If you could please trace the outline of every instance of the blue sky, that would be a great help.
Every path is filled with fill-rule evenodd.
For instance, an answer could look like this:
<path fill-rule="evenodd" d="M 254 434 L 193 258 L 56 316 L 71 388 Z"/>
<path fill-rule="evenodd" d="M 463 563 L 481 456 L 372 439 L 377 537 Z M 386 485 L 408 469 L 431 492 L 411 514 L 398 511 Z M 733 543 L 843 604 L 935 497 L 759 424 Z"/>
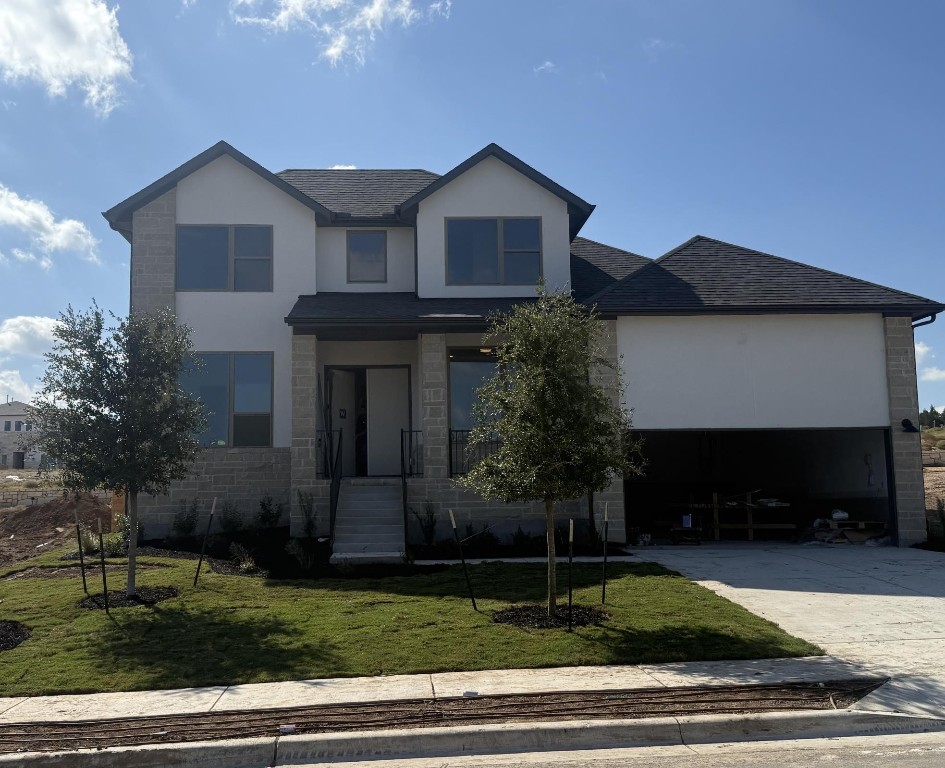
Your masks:
<path fill-rule="evenodd" d="M 69 303 L 86 308 L 93 299 L 119 313 L 127 310 L 129 245 L 102 220 L 100 213 L 222 138 L 275 172 L 286 167 L 419 167 L 442 173 L 493 140 L 599 207 L 581 234 L 655 258 L 697 232 L 945 301 L 945 90 L 944 3 L 931 0 L 894 3 L 865 0 L 654 0 L 647 2 L 596 0 L 138 0 L 117 6 L 109 0 L 5 0 L 0 7 L 0 394 L 26 399 L 38 382 L 54 316 Z M 945 318 L 918 331 L 920 404 L 945 407 L 945 323 Z"/>

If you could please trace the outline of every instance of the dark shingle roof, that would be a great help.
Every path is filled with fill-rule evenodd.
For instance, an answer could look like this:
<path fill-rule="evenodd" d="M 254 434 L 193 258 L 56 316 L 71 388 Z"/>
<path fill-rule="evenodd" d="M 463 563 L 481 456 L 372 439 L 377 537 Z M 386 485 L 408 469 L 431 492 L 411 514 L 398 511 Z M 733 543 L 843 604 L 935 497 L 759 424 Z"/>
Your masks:
<path fill-rule="evenodd" d="M 918 296 L 750 249 L 701 236 L 697 236 L 590 298 L 604 312 L 614 314 L 759 311 L 783 312 L 896 311 L 917 316 L 945 310 L 943 305 Z"/>
<path fill-rule="evenodd" d="M 396 207 L 439 178 L 438 174 L 419 169 L 379 169 L 288 169 L 275 175 L 335 213 L 348 213 L 353 218 L 394 218 Z"/>
<path fill-rule="evenodd" d="M 535 300 L 531 298 L 478 297 L 474 298 L 419 298 L 415 293 L 401 292 L 376 292 L 360 293 L 338 292 L 319 292 L 317 295 L 301 295 L 286 319 L 290 325 L 301 325 L 313 323 L 354 322 L 361 321 L 380 322 L 401 321 L 405 322 L 464 323 L 482 323 L 489 314 L 496 311 L 508 311 L 516 304 Z"/>
<path fill-rule="evenodd" d="M 571 243 L 571 276 L 572 294 L 577 301 L 583 301 L 650 262 L 649 258 L 577 236 Z"/>

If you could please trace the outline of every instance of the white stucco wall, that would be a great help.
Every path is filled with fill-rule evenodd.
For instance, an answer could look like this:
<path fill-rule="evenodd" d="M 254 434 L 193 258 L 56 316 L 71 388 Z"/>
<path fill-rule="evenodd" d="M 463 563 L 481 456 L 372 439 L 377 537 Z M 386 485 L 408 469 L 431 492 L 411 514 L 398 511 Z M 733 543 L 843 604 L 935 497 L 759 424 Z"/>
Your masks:
<path fill-rule="evenodd" d="M 317 282 L 319 291 L 340 292 L 413 292 L 415 288 L 414 247 L 414 230 L 410 227 L 387 228 L 387 283 L 347 282 L 347 228 L 323 227 L 318 230 Z"/>
<path fill-rule="evenodd" d="M 541 217 L 543 275 L 547 287 L 553 290 L 564 289 L 570 279 L 569 223 L 566 203 L 496 158 L 488 157 L 420 203 L 417 220 L 418 270 L 418 294 L 422 297 L 518 296 L 534 296 L 534 285 L 495 286 L 446 285 L 445 254 L 445 219 L 449 217 Z"/>
<path fill-rule="evenodd" d="M 312 211 L 231 158 L 223 156 L 179 182 L 177 189 L 177 224 L 273 225 L 273 292 L 176 292 L 177 319 L 193 329 L 193 347 L 199 351 L 273 351 L 274 380 L 273 447 L 291 446 L 291 330 L 283 321 L 300 294 L 316 292 L 316 225 Z"/>
<path fill-rule="evenodd" d="M 889 423 L 883 327 L 880 315 L 762 315 L 756 316 L 624 317 L 617 320 L 618 347 L 623 358 L 627 405 L 633 409 L 634 425 L 640 429 L 685 429 L 887 427 Z"/>

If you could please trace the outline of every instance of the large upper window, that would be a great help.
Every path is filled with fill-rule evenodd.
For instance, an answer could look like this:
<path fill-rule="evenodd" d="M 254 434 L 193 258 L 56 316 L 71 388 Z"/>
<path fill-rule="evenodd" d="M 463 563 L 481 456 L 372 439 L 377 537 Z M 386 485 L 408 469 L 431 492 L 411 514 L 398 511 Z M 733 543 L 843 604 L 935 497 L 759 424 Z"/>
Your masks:
<path fill-rule="evenodd" d="M 378 282 L 382 283 L 387 281 L 387 233 L 383 231 L 369 230 L 365 231 L 347 231 L 347 282 Z"/>
<path fill-rule="evenodd" d="M 177 230 L 177 291 L 272 291 L 272 278 L 273 231 L 271 226 L 179 226 Z"/>
<path fill-rule="evenodd" d="M 273 359 L 271 353 L 200 353 L 195 356 L 203 361 L 203 365 L 189 373 L 181 384 L 185 390 L 204 404 L 208 422 L 207 429 L 199 436 L 200 444 L 206 446 L 230 446 L 235 447 L 270 446 L 272 441 L 272 385 Z"/>
<path fill-rule="evenodd" d="M 541 220 L 537 218 L 514 218 L 478 219 L 448 219 L 446 223 L 447 255 L 447 284 L 477 284 L 534 285 L 541 278 Z"/>

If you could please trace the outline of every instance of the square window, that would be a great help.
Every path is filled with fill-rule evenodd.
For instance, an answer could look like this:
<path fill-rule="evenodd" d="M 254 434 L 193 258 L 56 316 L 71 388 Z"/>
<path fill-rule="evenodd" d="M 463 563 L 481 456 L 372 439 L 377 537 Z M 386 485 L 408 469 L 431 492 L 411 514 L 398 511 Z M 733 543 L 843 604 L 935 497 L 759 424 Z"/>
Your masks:
<path fill-rule="evenodd" d="M 535 285 L 541 277 L 541 220 L 537 218 L 500 218 L 496 219 L 447 219 L 447 284 L 461 284 Z"/>
<path fill-rule="evenodd" d="M 383 231 L 347 231 L 347 282 L 387 282 L 387 233 Z"/>
<path fill-rule="evenodd" d="M 228 227 L 179 227 L 178 232 L 177 255 L 177 289 L 182 290 L 224 290 L 228 288 L 229 238 Z"/>
<path fill-rule="evenodd" d="M 267 226 L 235 226 L 234 231 L 234 258 L 255 258 L 272 259 L 272 228 Z"/>
<path fill-rule="evenodd" d="M 272 291 L 271 260 L 257 259 L 235 259 L 234 264 L 234 291 Z"/>

